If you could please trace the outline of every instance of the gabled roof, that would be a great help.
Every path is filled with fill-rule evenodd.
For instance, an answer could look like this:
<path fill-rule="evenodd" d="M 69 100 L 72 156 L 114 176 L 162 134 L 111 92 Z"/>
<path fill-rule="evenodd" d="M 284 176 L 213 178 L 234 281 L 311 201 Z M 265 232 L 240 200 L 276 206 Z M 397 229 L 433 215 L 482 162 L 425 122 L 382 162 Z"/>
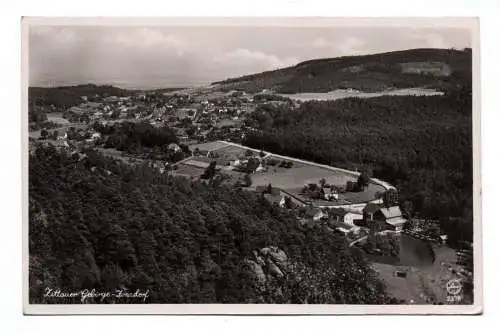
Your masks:
<path fill-rule="evenodd" d="M 406 221 L 407 220 L 402 217 L 394 217 L 396 218 L 391 218 L 386 221 L 387 223 L 393 226 L 398 226 L 403 225 Z"/>
<path fill-rule="evenodd" d="M 369 203 L 364 207 L 363 212 L 364 213 L 373 214 L 381 207 L 377 204 L 373 203 Z"/>
<path fill-rule="evenodd" d="M 381 213 L 383 214 L 385 218 L 389 219 L 392 218 L 401 217 L 402 215 L 401 211 L 399 207 L 400 206 L 393 206 L 388 208 L 384 207 L 380 208 Z"/>

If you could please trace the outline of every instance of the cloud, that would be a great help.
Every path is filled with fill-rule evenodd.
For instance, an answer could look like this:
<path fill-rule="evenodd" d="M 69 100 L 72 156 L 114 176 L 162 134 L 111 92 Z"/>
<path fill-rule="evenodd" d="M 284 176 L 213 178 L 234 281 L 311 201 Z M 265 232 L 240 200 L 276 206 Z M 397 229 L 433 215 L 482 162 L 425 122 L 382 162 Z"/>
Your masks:
<path fill-rule="evenodd" d="M 147 51 L 152 49 L 159 50 L 171 49 L 176 52 L 178 56 L 182 56 L 188 49 L 189 45 L 186 41 L 171 35 L 165 34 L 157 30 L 149 28 L 141 28 L 131 31 L 133 32 L 122 32 L 111 38 L 111 42 L 123 46 L 131 48 L 139 48 L 139 51 Z"/>
<path fill-rule="evenodd" d="M 329 47 L 331 46 L 329 42 L 324 38 L 323 37 L 319 37 L 315 39 L 314 40 L 311 44 L 312 47 L 315 48 L 324 48 Z"/>
<path fill-rule="evenodd" d="M 29 79 L 31 85 L 44 85 L 48 83 L 69 84 L 92 82 L 99 83 L 116 83 L 136 87 L 150 87 L 173 86 L 203 83 L 290 66 L 306 60 L 423 47 L 461 47 L 470 46 L 470 36 L 466 30 L 392 28 L 334 29 L 327 27 L 316 28 L 248 27 L 162 26 L 98 26 L 31 26 L 29 45 Z"/>
<path fill-rule="evenodd" d="M 356 55 L 360 54 L 364 52 L 364 47 L 366 46 L 366 42 L 356 37 L 348 37 L 341 42 L 336 45 L 336 48 L 340 51 L 342 55 Z"/>
<path fill-rule="evenodd" d="M 31 37 L 47 45 L 48 48 L 55 48 L 55 49 L 68 47 L 72 47 L 76 44 L 81 42 L 85 39 L 70 27 L 60 26 L 38 26 L 31 29 L 30 32 Z"/>
<path fill-rule="evenodd" d="M 424 45 L 424 47 L 435 48 L 450 48 L 451 46 L 445 39 L 443 36 L 435 31 L 419 31 L 415 30 L 410 33 L 409 37 L 414 40 Z"/>
<path fill-rule="evenodd" d="M 227 53 L 222 56 L 215 57 L 215 62 L 221 64 L 219 63 L 224 63 L 228 65 L 238 65 L 245 66 L 252 65 L 256 66 L 264 67 L 264 69 L 270 69 L 290 66 L 296 64 L 299 60 L 295 57 L 290 57 L 280 58 L 276 56 L 271 54 L 267 54 L 259 51 L 253 51 L 246 49 L 239 49 Z"/>

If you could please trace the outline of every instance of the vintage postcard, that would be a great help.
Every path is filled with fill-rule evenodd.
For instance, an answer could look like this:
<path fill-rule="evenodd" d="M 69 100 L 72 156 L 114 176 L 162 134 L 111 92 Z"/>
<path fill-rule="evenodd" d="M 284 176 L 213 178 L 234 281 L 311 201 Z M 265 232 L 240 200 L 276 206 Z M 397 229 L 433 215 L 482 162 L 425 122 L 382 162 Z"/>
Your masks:
<path fill-rule="evenodd" d="M 126 18 L 46 18 L 26 17 L 22 19 L 24 204 L 23 222 L 24 314 L 477 314 L 482 312 L 480 132 L 478 18 Z"/>

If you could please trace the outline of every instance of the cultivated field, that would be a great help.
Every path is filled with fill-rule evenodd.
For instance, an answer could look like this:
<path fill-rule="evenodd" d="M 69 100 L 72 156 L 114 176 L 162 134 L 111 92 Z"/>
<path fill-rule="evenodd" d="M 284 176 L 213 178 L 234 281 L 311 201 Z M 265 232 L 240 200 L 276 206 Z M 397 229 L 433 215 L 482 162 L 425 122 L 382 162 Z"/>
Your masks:
<path fill-rule="evenodd" d="M 147 160 L 130 156 L 123 152 L 113 148 L 109 148 L 97 147 L 96 150 L 103 154 L 105 156 L 110 157 L 121 160 L 122 162 L 130 164 L 139 164 L 147 162 Z"/>
<path fill-rule="evenodd" d="M 321 178 L 326 178 L 327 183 L 335 185 L 345 185 L 347 181 L 356 181 L 356 178 L 352 176 L 331 171 L 314 166 L 310 166 L 286 168 L 274 168 L 270 166 L 267 171 L 253 174 L 252 177 L 254 186 L 271 184 L 276 187 L 287 189 L 300 188 L 309 182 L 314 183 L 318 183 Z"/>
<path fill-rule="evenodd" d="M 266 167 L 265 171 L 256 172 L 251 175 L 252 179 L 252 188 L 259 186 L 266 186 L 270 184 L 274 187 L 282 189 L 287 191 L 291 194 L 304 201 L 308 200 L 299 194 L 301 189 L 308 183 L 314 183 L 319 184 L 320 179 L 324 178 L 327 184 L 339 186 L 340 187 L 345 186 L 348 181 L 357 182 L 357 175 L 350 172 L 322 166 L 308 162 L 276 155 L 266 152 L 262 162 Z M 246 153 L 249 148 L 225 142 L 216 141 L 189 146 L 193 152 L 197 147 L 200 151 L 213 153 L 214 157 L 200 156 L 193 157 L 179 164 L 179 168 L 186 168 L 185 173 L 194 176 L 203 174 L 198 170 L 203 166 L 207 166 L 212 161 L 216 161 L 217 165 L 223 173 L 238 178 L 244 174 L 230 170 L 229 164 L 234 161 L 247 159 Z M 371 182 L 368 187 L 362 192 L 348 192 L 339 194 L 339 201 L 312 201 L 317 205 L 340 205 L 352 203 L 361 203 L 374 200 L 377 192 L 382 192 L 385 190 L 383 186 Z M 290 168 L 278 167 L 283 161 L 292 163 Z M 258 157 L 260 152 L 259 150 L 249 149 L 254 152 L 253 156 Z M 276 165 L 269 165 L 270 160 L 275 160 Z M 187 165 L 192 168 L 198 166 L 195 170 L 188 169 Z"/>
<path fill-rule="evenodd" d="M 68 120 L 62 117 L 62 113 L 47 113 L 47 120 L 52 122 L 55 123 L 63 125 L 69 125 L 70 123 Z"/>
<path fill-rule="evenodd" d="M 302 163 L 298 163 L 296 168 L 294 162 L 294 167 L 288 169 L 284 168 L 277 168 L 269 167 L 267 171 L 252 174 L 253 186 L 266 185 L 271 184 L 276 187 L 289 191 L 300 198 L 299 192 L 308 182 L 319 184 L 319 179 L 324 178 L 328 184 L 339 186 L 345 186 L 348 180 L 354 182 L 358 179 L 355 176 L 341 172 L 334 171 L 315 166 L 308 166 Z M 377 192 L 383 192 L 385 189 L 381 186 L 376 184 L 370 183 L 364 191 L 360 192 L 348 192 L 339 194 L 339 201 L 332 202 L 326 201 L 313 201 L 317 205 L 326 205 L 368 202 L 374 199 Z"/>
<path fill-rule="evenodd" d="M 204 169 L 189 165 L 183 164 L 182 163 L 177 165 L 177 169 L 173 171 L 173 175 L 178 175 L 188 177 L 199 177 L 204 173 Z"/>
<path fill-rule="evenodd" d="M 210 162 L 215 161 L 217 166 L 221 167 L 226 165 L 226 160 L 219 158 L 212 158 L 204 156 L 196 156 L 191 158 L 190 158 L 182 162 L 183 164 L 192 165 L 201 168 L 205 168 L 209 166 Z"/>
<path fill-rule="evenodd" d="M 240 159 L 245 159 L 246 150 L 242 148 L 236 146 L 232 146 L 230 145 L 225 147 L 218 149 L 215 153 L 218 158 L 226 162 L 228 162 L 233 161 L 237 159 L 242 160 Z"/>
<path fill-rule="evenodd" d="M 212 142 L 210 142 L 197 144 L 190 146 L 190 150 L 194 151 L 197 147 L 200 151 L 212 151 L 217 150 L 224 147 L 228 146 L 228 144 L 222 142 L 216 141 Z"/>

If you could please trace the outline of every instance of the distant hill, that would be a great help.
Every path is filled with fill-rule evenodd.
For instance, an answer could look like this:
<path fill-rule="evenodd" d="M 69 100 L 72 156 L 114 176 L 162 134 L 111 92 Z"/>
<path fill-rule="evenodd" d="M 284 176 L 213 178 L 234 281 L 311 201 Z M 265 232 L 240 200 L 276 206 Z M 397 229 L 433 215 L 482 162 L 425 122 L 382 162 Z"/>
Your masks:
<path fill-rule="evenodd" d="M 80 104 L 82 101 L 81 96 L 87 96 L 90 100 L 97 95 L 102 96 L 124 96 L 128 95 L 134 91 L 132 91 L 109 85 L 102 85 L 86 84 L 86 85 L 51 87 L 29 87 L 28 92 L 29 105 L 46 106 L 53 105 L 56 107 L 69 107 Z"/>
<path fill-rule="evenodd" d="M 465 86 L 471 87 L 472 77 L 472 54 L 471 49 L 460 50 L 448 49 L 413 49 L 409 50 L 368 55 L 321 59 L 306 61 L 291 67 L 230 79 L 212 83 L 218 84 L 224 89 L 234 89 L 254 92 L 268 89 L 281 93 L 316 92 L 326 92 L 338 89 L 346 89 L 350 88 L 365 91 L 379 91 L 394 88 L 425 87 L 447 91 L 461 89 Z"/>
<path fill-rule="evenodd" d="M 160 94 L 183 89 L 184 88 L 163 88 L 147 90 L 136 90 L 124 89 L 109 85 L 104 85 L 87 84 L 83 85 L 52 87 L 29 87 L 28 92 L 29 105 L 46 106 L 54 105 L 56 107 L 60 107 L 65 108 L 77 105 L 82 102 L 81 96 L 87 96 L 90 101 L 97 96 L 101 97 L 112 96 L 128 96 L 139 92 L 146 93 L 156 93 Z"/>

